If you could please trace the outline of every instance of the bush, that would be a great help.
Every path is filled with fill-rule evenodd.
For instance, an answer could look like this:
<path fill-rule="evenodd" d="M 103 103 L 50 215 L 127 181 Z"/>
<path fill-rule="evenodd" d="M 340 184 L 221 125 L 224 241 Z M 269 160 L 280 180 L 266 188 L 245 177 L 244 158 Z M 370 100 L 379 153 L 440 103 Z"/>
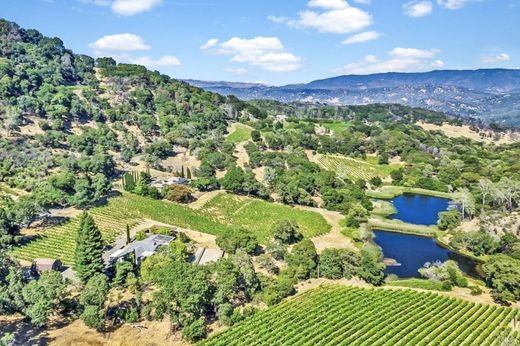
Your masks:
<path fill-rule="evenodd" d="M 470 289 L 471 295 L 476 296 L 482 295 L 483 291 L 479 286 L 471 286 L 469 287 Z"/>
<path fill-rule="evenodd" d="M 439 219 L 437 223 L 439 229 L 444 230 L 450 230 L 454 229 L 459 226 L 461 222 L 460 220 L 460 216 L 458 211 L 454 209 L 449 211 L 441 212 L 439 214 Z"/>
<path fill-rule="evenodd" d="M 194 342 L 203 339 L 207 336 L 207 332 L 205 323 L 204 318 L 200 318 L 184 326 L 184 327 L 182 331 L 182 336 L 189 341 Z"/>
<path fill-rule="evenodd" d="M 105 311 L 97 305 L 87 305 L 84 310 L 80 317 L 87 327 L 94 329 L 99 330 L 101 329 L 104 323 L 105 319 Z"/>
<path fill-rule="evenodd" d="M 165 189 L 164 196 L 167 200 L 178 203 L 188 203 L 192 201 L 193 197 L 191 193 L 191 189 L 183 185 L 179 185 L 175 184 L 169 186 Z"/>

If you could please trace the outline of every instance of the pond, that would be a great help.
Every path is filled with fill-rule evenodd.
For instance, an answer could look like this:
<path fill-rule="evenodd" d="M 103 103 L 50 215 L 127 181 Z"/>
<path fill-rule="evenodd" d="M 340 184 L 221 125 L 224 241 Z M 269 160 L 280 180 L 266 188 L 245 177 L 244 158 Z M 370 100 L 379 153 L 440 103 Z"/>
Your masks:
<path fill-rule="evenodd" d="M 397 210 L 397 213 L 390 216 L 391 219 L 397 219 L 406 222 L 421 225 L 436 225 L 438 218 L 438 213 L 444 211 L 448 210 L 449 206 L 450 200 L 444 198 L 434 197 L 416 194 L 403 194 L 391 200 L 391 202 Z"/>
<path fill-rule="evenodd" d="M 394 260 L 399 264 L 386 267 L 385 274 L 394 274 L 402 278 L 420 277 L 418 270 L 427 262 L 452 260 L 456 261 L 463 272 L 471 276 L 476 278 L 480 277 L 478 270 L 478 264 L 469 258 L 458 254 L 438 244 L 431 238 L 378 230 L 374 230 L 374 241 L 381 249 L 385 258 Z"/>

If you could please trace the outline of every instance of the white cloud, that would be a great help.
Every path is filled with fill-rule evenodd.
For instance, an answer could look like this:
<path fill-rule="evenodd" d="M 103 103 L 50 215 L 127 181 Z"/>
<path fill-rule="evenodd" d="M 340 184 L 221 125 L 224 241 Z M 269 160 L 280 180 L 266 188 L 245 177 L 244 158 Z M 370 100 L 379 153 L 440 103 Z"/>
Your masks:
<path fill-rule="evenodd" d="M 365 5 L 367 5 L 371 4 L 371 0 L 354 0 L 354 2 Z"/>
<path fill-rule="evenodd" d="M 429 1 L 413 1 L 407 3 L 403 5 L 404 14 L 410 17 L 419 18 L 419 17 L 423 17 L 430 14 L 433 10 L 433 3 Z"/>
<path fill-rule="evenodd" d="M 91 4 L 99 6 L 110 6 L 112 11 L 117 14 L 124 16 L 131 16 L 135 15 L 152 10 L 156 6 L 160 4 L 164 0 L 78 0 L 84 4 Z"/>
<path fill-rule="evenodd" d="M 204 44 L 199 47 L 203 50 L 206 50 L 215 46 L 218 44 L 219 40 L 215 38 L 211 38 L 213 39 L 210 39 Z"/>
<path fill-rule="evenodd" d="M 432 58 L 436 56 L 439 52 L 439 50 L 435 49 L 428 50 L 424 50 L 412 48 L 402 48 L 398 47 L 389 52 L 389 55 L 395 58 L 420 58 L 418 59 Z"/>
<path fill-rule="evenodd" d="M 248 64 L 264 70 L 275 72 L 287 72 L 296 70 L 302 67 L 302 58 L 287 51 L 284 47 L 282 42 L 276 37 L 263 37 L 259 36 L 251 39 L 247 39 L 234 37 L 229 40 L 218 45 L 213 45 L 213 53 L 223 55 L 230 56 L 230 61 L 234 63 L 239 63 Z"/>
<path fill-rule="evenodd" d="M 98 56 L 110 56 L 120 62 L 124 62 L 129 63 L 143 65 L 150 68 L 171 67 L 180 65 L 181 61 L 176 57 L 172 55 L 167 55 L 155 60 L 149 56 L 136 57 L 131 54 L 132 52 L 143 51 L 147 51 L 152 48 L 145 42 L 143 38 L 137 35 L 128 33 L 122 33 L 124 34 L 107 35 L 100 38 L 89 45 L 94 50 L 94 54 Z"/>
<path fill-rule="evenodd" d="M 136 58 L 132 58 L 122 59 L 131 63 L 136 64 L 143 65 L 150 68 L 171 67 L 177 66 L 181 65 L 181 61 L 175 56 L 167 55 L 169 56 L 164 56 L 156 60 L 148 56 L 145 56 Z"/>
<path fill-rule="evenodd" d="M 467 0 L 437 0 L 437 3 L 441 6 L 447 9 L 456 10 L 454 9 L 459 9 L 465 6 L 465 4 L 469 1 Z"/>
<path fill-rule="evenodd" d="M 366 31 L 368 32 L 364 32 L 353 35 L 344 40 L 342 43 L 346 45 L 365 42 L 378 39 L 381 35 L 378 32 L 374 31 Z"/>
<path fill-rule="evenodd" d="M 310 0 L 307 5 L 310 9 L 305 10 L 298 13 L 298 17 L 293 19 L 284 17 L 270 16 L 269 19 L 276 23 L 285 23 L 290 26 L 296 28 L 305 28 L 314 29 L 320 32 L 340 34 L 353 33 L 364 29 L 373 23 L 373 19 L 371 15 L 364 11 L 358 8 L 350 6 L 345 0 Z"/>
<path fill-rule="evenodd" d="M 506 53 L 499 53 L 501 54 L 489 55 L 485 56 L 482 58 L 482 62 L 487 63 L 493 63 L 509 61 L 510 60 L 510 56 Z"/>
<path fill-rule="evenodd" d="M 100 38 L 94 42 L 89 45 L 94 51 L 96 55 L 101 55 L 105 54 L 147 50 L 151 49 L 140 36 L 134 34 L 126 33 L 122 33 L 124 34 L 107 35 Z"/>
<path fill-rule="evenodd" d="M 366 74 L 390 72 L 403 72 L 422 71 L 441 68 L 445 65 L 443 61 L 438 59 L 434 59 L 439 52 L 438 50 L 421 50 L 413 48 L 396 48 L 388 52 L 389 58 L 385 60 L 381 60 L 373 55 L 368 55 L 361 61 L 355 63 L 351 63 L 332 71 L 335 73 L 350 74 Z"/>
<path fill-rule="evenodd" d="M 145 12 L 149 11 L 162 2 L 162 0 L 116 0 L 111 4 L 112 11 L 120 15 L 125 16 L 131 16 Z"/>

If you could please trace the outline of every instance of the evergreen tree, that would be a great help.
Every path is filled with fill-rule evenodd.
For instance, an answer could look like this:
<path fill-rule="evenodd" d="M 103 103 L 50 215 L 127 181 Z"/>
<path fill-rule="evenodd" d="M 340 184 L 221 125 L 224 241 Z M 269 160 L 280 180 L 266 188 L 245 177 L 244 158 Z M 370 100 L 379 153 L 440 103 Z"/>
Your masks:
<path fill-rule="evenodd" d="M 81 217 L 76 243 L 75 258 L 75 269 L 78 276 L 82 282 L 87 282 L 94 274 L 103 272 L 104 264 L 102 256 L 103 252 L 103 242 L 101 233 L 95 223 L 93 218 L 86 212 L 84 212 Z"/>
<path fill-rule="evenodd" d="M 192 179 L 192 174 L 190 168 L 187 168 L 186 177 L 188 179 Z"/>
<path fill-rule="evenodd" d="M 126 244 L 129 244 L 131 241 L 130 232 L 130 228 L 128 224 L 126 226 Z"/>

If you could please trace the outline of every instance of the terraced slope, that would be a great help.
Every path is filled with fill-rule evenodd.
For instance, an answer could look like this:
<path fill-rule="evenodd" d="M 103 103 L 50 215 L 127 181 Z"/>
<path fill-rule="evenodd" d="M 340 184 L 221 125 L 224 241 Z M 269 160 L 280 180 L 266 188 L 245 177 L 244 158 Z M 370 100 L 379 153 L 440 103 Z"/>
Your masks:
<path fill-rule="evenodd" d="M 447 297 L 433 293 L 425 293 L 409 290 L 367 289 L 341 286 L 325 286 L 307 292 L 295 299 L 287 301 L 261 312 L 250 318 L 201 343 L 208 346 L 253 345 L 357 345 L 375 346 L 414 345 L 497 345 L 505 337 L 518 338 L 518 331 L 513 331 L 510 327 L 514 318 L 518 313 L 517 309 L 478 304 Z"/>

